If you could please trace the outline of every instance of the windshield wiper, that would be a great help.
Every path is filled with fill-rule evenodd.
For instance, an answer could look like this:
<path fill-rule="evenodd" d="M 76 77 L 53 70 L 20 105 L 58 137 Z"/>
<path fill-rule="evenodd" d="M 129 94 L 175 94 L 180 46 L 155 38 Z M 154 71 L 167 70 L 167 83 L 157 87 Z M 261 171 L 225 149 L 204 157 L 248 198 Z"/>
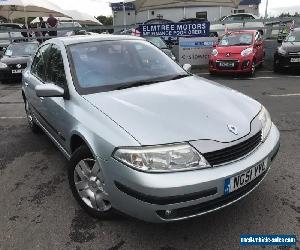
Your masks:
<path fill-rule="evenodd" d="M 184 78 L 190 76 L 189 74 L 180 74 L 182 75 L 177 75 L 169 79 L 170 80 L 176 80 Z"/>
<path fill-rule="evenodd" d="M 140 80 L 142 81 L 137 81 L 126 84 L 123 85 L 117 88 L 116 89 L 116 90 L 120 90 L 129 88 L 142 86 L 149 85 L 156 83 L 161 82 L 160 80 Z"/>

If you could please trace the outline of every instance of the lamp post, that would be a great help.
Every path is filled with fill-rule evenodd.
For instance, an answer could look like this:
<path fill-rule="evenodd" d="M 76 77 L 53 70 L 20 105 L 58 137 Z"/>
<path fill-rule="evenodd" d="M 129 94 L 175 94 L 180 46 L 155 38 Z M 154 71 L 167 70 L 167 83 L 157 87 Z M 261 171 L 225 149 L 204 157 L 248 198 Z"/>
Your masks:
<path fill-rule="evenodd" d="M 126 14 L 126 3 L 124 0 L 123 5 L 123 25 L 126 26 L 127 25 Z M 125 27 L 124 28 L 125 30 Z"/>
<path fill-rule="evenodd" d="M 268 4 L 269 0 L 266 0 L 266 3 L 265 14 L 264 18 L 267 19 L 268 15 Z"/>

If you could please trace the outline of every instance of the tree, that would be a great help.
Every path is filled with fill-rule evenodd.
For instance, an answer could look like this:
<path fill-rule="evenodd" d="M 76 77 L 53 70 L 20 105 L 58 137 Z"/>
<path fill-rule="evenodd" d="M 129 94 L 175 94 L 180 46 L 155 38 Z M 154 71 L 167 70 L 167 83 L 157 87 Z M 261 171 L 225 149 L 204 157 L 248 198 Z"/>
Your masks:
<path fill-rule="evenodd" d="M 105 16 L 101 15 L 102 16 L 98 16 L 97 18 L 104 26 L 108 26 L 113 25 L 113 17 L 111 16 L 107 16 L 109 17 Z"/>

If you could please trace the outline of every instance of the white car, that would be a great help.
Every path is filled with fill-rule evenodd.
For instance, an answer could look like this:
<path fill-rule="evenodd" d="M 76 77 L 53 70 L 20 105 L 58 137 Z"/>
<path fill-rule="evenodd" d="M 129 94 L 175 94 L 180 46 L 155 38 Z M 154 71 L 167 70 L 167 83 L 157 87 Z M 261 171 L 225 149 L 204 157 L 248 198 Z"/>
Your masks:
<path fill-rule="evenodd" d="M 17 39 L 13 41 L 19 41 L 22 36 L 21 32 L 15 32 L 15 30 L 22 29 L 22 26 L 18 24 L 10 23 L 1 23 L 0 26 L 0 51 L 3 51 L 3 48 L 5 48 L 11 43 L 9 39 L 10 39 L 10 37 L 11 35 L 11 38 L 17 38 Z M 9 37 L 8 29 L 9 30 L 14 30 L 14 32 L 10 32 L 10 35 Z"/>
<path fill-rule="evenodd" d="M 220 21 L 222 23 L 210 25 L 210 30 L 212 35 L 213 33 L 215 36 L 219 36 L 219 37 L 224 35 L 226 27 L 228 31 L 233 30 L 238 30 L 246 28 L 252 28 L 259 31 L 263 34 L 264 26 L 263 22 L 257 21 L 259 22 L 253 22 L 250 20 L 260 19 L 259 17 L 253 14 L 249 13 L 237 13 L 239 14 L 234 14 L 221 18 Z"/>

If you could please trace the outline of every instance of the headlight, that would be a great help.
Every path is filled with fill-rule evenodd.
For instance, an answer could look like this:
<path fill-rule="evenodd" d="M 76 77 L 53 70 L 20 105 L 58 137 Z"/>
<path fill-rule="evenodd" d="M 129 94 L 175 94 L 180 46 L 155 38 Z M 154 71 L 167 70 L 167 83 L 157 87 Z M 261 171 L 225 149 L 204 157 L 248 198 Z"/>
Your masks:
<path fill-rule="evenodd" d="M 217 56 L 218 54 L 218 50 L 217 49 L 213 49 L 211 53 L 212 56 Z"/>
<path fill-rule="evenodd" d="M 2 68 L 3 69 L 8 67 L 7 64 L 0 62 L 0 68 Z"/>
<path fill-rule="evenodd" d="M 127 165 L 135 169 L 148 172 L 164 172 L 181 171 L 195 169 L 206 168 L 210 166 L 203 156 L 197 152 L 194 148 L 187 144 L 176 144 L 178 145 L 162 146 L 141 147 L 133 148 L 121 148 L 114 152 L 114 158 Z"/>
<path fill-rule="evenodd" d="M 262 132 L 262 140 L 265 141 L 270 131 L 272 124 L 271 117 L 269 113 L 266 109 L 267 108 L 263 107 L 262 108 L 258 116 L 258 117 L 261 122 L 263 127 Z"/>
<path fill-rule="evenodd" d="M 288 53 L 281 47 L 278 48 L 278 53 L 282 55 L 286 55 Z"/>
<path fill-rule="evenodd" d="M 241 56 L 245 57 L 246 56 L 251 55 L 249 54 L 253 53 L 253 48 L 248 48 L 246 49 L 241 52 Z"/>

